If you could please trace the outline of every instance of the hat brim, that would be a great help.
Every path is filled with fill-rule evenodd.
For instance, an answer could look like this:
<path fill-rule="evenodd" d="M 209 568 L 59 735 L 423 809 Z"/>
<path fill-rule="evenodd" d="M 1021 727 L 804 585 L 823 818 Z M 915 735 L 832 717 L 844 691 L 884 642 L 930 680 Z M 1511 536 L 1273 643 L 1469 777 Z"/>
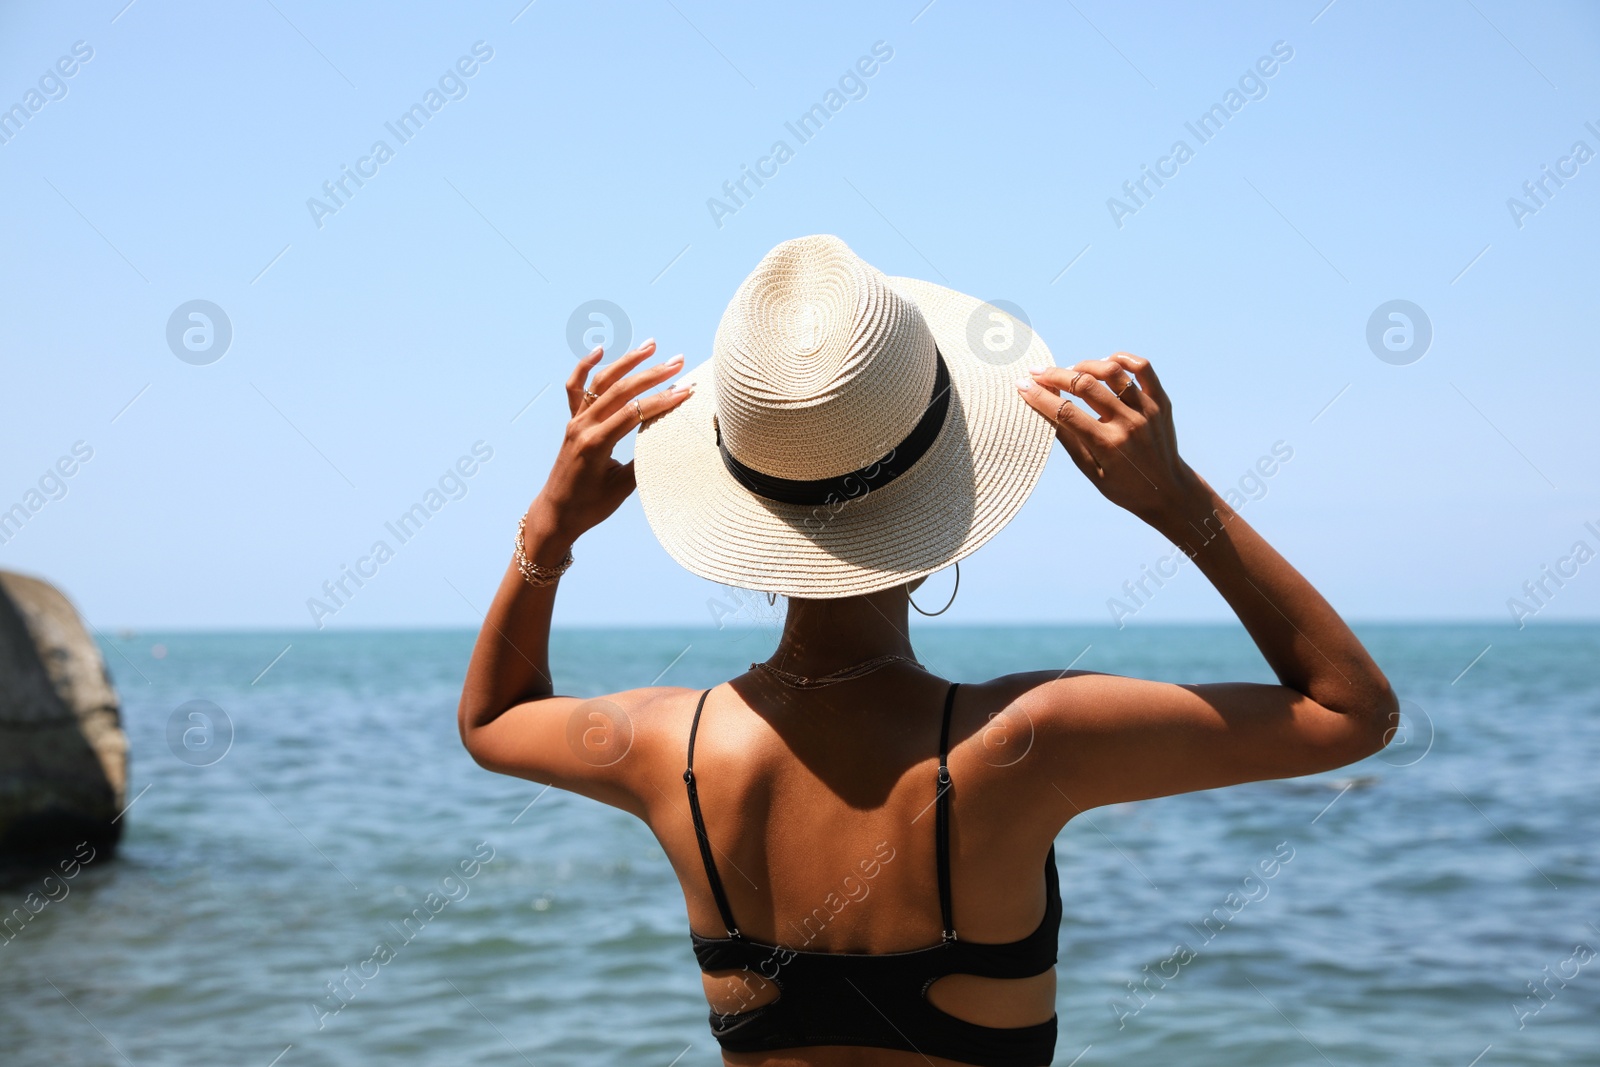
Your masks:
<path fill-rule="evenodd" d="M 976 551 L 1012 519 L 1032 492 L 1051 452 L 1055 429 L 1022 399 L 1014 382 L 1031 367 L 1054 365 L 1045 345 L 1029 326 L 981 300 L 924 280 L 890 277 L 888 283 L 919 307 L 950 372 L 951 402 L 943 431 L 915 465 L 887 484 L 832 503 L 813 506 L 781 504 L 753 494 L 728 473 L 718 449 L 712 423 L 716 400 L 713 360 L 707 360 L 681 377 L 695 384 L 694 396 L 639 429 L 635 450 L 637 487 L 647 520 L 668 554 L 692 573 L 725 585 L 801 598 L 830 599 L 876 592 L 930 574 Z M 983 342 L 984 331 L 1004 322 L 1010 320 L 1010 341 L 998 352 Z"/>

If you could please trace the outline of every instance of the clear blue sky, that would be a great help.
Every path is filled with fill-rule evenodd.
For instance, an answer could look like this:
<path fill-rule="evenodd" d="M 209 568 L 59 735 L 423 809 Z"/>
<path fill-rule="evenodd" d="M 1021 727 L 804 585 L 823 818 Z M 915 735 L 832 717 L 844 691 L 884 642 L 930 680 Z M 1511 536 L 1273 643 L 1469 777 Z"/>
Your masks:
<path fill-rule="evenodd" d="M 1155 360 L 1176 400 L 1183 450 L 1218 487 L 1237 483 L 1280 442 L 1291 451 L 1243 511 L 1353 619 L 1510 619 L 1506 601 L 1583 541 L 1600 551 L 1596 347 L 1600 158 L 1578 163 L 1574 143 L 1600 153 L 1600 9 L 1581 3 L 1307 1 L 1155 15 L 1095 0 L 1051 7 L 957 2 L 733 7 L 688 0 L 591 5 L 523 0 L 439 5 L 106 1 L 0 7 L 0 108 L 17 104 L 0 147 L 4 229 L 0 507 L 29 511 L 0 547 L 0 565 L 59 583 L 99 627 L 309 627 L 307 601 L 382 538 L 396 551 L 328 626 L 475 625 L 507 557 L 516 517 L 545 477 L 565 411 L 557 384 L 569 368 L 568 319 L 587 300 L 613 301 L 643 336 L 699 362 L 732 290 L 771 245 L 802 234 L 835 232 L 875 266 L 1021 306 L 1061 363 L 1127 348 Z M 1100 500 L 1059 451 L 1018 520 L 965 566 L 955 621 L 1111 621 L 1107 601 L 1168 551 L 1159 537 Z M 579 543 L 557 612 L 566 623 L 709 623 L 717 587 L 678 570 L 656 543 L 635 500 Z M 1433 337 L 1420 361 L 1385 362 L 1367 344 L 1368 318 L 1396 298 L 1422 308 Z M 168 346 L 168 318 L 193 299 L 220 306 L 233 333 L 222 359 L 191 364 Z M 1127 624 L 1225 617 L 1223 603 L 1187 566 Z M 492 455 L 405 545 L 385 529 L 481 440 Z M 1528 625 L 1600 614 L 1600 559 L 1577 568 Z M 706 202 L 784 140 L 794 154 L 733 213 L 715 219 Z M 845 78 L 840 107 L 806 144 L 785 128 Z M 1233 89 L 1239 109 L 1204 144 L 1188 127 Z M 433 89 L 438 110 L 404 143 L 387 127 Z M 1138 205 L 1122 191 L 1146 166 L 1172 175 Z M 322 190 L 348 167 L 369 174 L 335 205 Z M 856 82 L 846 77 L 879 41 L 893 55 Z M 1565 169 L 1534 203 L 1523 186 Z"/>

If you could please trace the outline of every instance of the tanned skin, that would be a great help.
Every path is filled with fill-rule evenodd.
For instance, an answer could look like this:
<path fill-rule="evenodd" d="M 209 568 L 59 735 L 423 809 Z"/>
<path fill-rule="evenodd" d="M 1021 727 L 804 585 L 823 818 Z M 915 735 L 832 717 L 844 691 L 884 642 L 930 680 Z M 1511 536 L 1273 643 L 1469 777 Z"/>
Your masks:
<path fill-rule="evenodd" d="M 1063 449 L 1097 490 L 1185 551 L 1232 608 L 1279 682 L 1175 684 L 1051 667 L 961 685 L 954 709 L 949 764 L 953 782 L 952 873 L 955 928 L 968 941 L 1004 943 L 1028 935 L 1044 915 L 1043 862 L 1068 820 L 1092 808 L 1255 781 L 1313 774 L 1353 763 L 1382 749 L 1398 726 L 1398 703 L 1382 671 L 1325 598 L 1181 459 L 1168 395 L 1147 360 L 1122 353 L 1033 373 L 1018 382 L 1018 400 L 1052 423 Z M 746 938 L 813 951 L 889 952 L 920 948 L 940 940 L 931 816 L 940 714 L 948 681 L 903 661 L 823 689 L 796 691 L 755 670 L 714 688 L 707 699 L 694 761 L 701 802 L 731 906 Z M 475 761 L 493 771 L 557 786 L 629 812 L 652 828 L 679 877 L 692 930 L 709 937 L 725 936 L 699 857 L 682 780 L 687 734 L 700 690 L 670 686 L 623 690 L 598 699 L 557 695 L 551 686 L 548 641 L 557 586 L 533 587 L 509 562 L 473 651 L 459 707 L 460 736 Z M 543 568 L 557 566 L 581 535 L 613 514 L 635 487 L 633 467 L 611 456 L 628 431 L 684 402 L 688 388 L 650 392 L 681 370 L 682 357 L 639 371 L 656 347 L 648 342 L 595 373 L 601 350 L 579 361 L 566 385 L 571 417 L 549 478 L 526 512 L 526 554 Z M 892 652 L 915 658 L 906 617 L 910 585 L 831 601 L 792 599 L 772 663 L 800 675 L 818 676 Z M 940 1009 L 983 1026 L 1018 1026 L 1047 1021 L 1055 1011 L 1054 970 L 1028 979 L 1000 980 L 953 974 L 932 985 L 927 997 Z M 931 1062 L 917 1053 L 823 1046 L 762 1055 L 725 1054 L 727 1064 L 822 1067 L 898 1067 Z M 775 984 L 751 972 L 703 976 L 708 1003 L 718 1012 L 744 1011 L 781 995 Z M 1093 571 L 1093 556 L 1062 550 L 1066 571 Z"/>

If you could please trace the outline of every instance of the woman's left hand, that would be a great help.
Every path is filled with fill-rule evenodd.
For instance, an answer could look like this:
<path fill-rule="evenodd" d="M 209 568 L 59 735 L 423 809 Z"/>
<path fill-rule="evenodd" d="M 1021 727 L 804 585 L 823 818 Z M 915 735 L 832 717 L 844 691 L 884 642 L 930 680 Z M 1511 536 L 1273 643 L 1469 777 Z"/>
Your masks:
<path fill-rule="evenodd" d="M 656 351 L 652 339 L 598 372 L 591 383 L 587 378 L 604 354 L 600 346 L 579 361 L 565 385 L 572 416 L 548 480 L 529 510 L 530 532 L 566 545 L 611 515 L 635 488 L 634 462 L 619 463 L 611 453 L 624 436 L 642 423 L 680 405 L 691 393 L 691 388 L 680 385 L 645 398 L 642 394 L 682 370 L 682 355 L 637 374 L 627 374 Z"/>
<path fill-rule="evenodd" d="M 1117 352 L 1105 360 L 1084 360 L 1068 368 L 1041 368 L 1017 383 L 1025 401 L 1055 426 L 1059 440 L 1080 470 L 1107 499 L 1153 525 L 1170 509 L 1203 485 L 1179 454 L 1170 401 L 1149 361 L 1126 352 Z M 1089 412 L 1071 402 L 1075 398 L 1087 402 Z"/>

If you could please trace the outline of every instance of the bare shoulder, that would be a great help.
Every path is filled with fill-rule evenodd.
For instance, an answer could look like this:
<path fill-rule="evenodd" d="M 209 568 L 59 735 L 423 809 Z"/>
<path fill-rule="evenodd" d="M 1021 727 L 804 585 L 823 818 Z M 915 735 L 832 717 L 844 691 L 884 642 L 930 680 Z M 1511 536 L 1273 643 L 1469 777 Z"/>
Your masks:
<path fill-rule="evenodd" d="M 701 690 L 673 687 L 647 687 L 591 697 L 553 695 L 516 704 L 474 732 L 466 744 L 474 760 L 488 769 L 569 790 L 645 818 L 664 778 L 681 774 L 688 728 Z"/>
<path fill-rule="evenodd" d="M 1103 708 L 1107 676 L 1083 670 L 1018 672 L 975 683 L 963 683 L 952 716 L 952 759 L 963 752 L 971 772 L 981 773 L 999 804 L 1024 804 L 1037 816 L 1040 827 L 1051 837 L 1080 809 L 1096 805 L 1074 802 L 1073 793 L 1082 790 L 1082 766 L 1093 761 L 1083 738 L 1093 732 L 1097 709 Z"/>
<path fill-rule="evenodd" d="M 1064 822 L 1080 811 L 1099 806 L 1261 780 L 1311 774 L 1352 763 L 1384 747 L 1386 723 L 1332 711 L 1299 692 L 1280 685 L 1246 683 L 1179 684 L 1086 671 L 1037 671 L 1007 675 L 967 687 L 965 724 L 991 761 L 999 747 L 1009 745 L 1018 779 Z"/>

